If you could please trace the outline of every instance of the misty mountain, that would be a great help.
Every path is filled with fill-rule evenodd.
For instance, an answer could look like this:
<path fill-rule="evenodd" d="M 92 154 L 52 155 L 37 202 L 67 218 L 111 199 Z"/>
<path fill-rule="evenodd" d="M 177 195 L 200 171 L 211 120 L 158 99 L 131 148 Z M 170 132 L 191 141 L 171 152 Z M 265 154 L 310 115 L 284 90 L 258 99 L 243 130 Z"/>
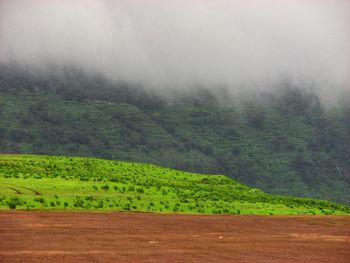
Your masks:
<path fill-rule="evenodd" d="M 232 94 L 238 94 L 244 90 L 263 91 L 272 91 L 271 86 L 287 78 L 301 86 L 311 85 L 324 100 L 333 100 L 349 91 L 350 76 L 349 49 L 350 36 L 349 32 L 350 2 L 346 0 L 329 1 L 309 0 L 283 0 L 275 1 L 267 0 L 245 1 L 191 1 L 179 2 L 152 0 L 143 1 L 73 0 L 47 1 L 29 0 L 0 0 L 0 64 L 17 64 L 32 70 L 37 70 L 50 75 L 51 67 L 70 66 L 89 74 L 98 74 L 113 82 L 124 82 L 142 86 L 146 88 L 167 91 L 186 91 L 189 87 L 202 86 L 212 91 L 225 86 Z"/>
<path fill-rule="evenodd" d="M 92 156 L 121 160 L 145 162 L 191 171 L 228 175 L 243 183 L 260 188 L 270 193 L 274 193 L 321 198 L 350 204 L 350 107 L 346 103 L 325 107 L 320 101 L 317 95 L 302 88 L 284 82 L 277 91 L 231 98 L 225 89 L 213 91 L 209 89 L 200 88 L 174 93 L 161 93 L 146 89 L 141 86 L 124 82 L 111 82 L 98 75 L 89 75 L 71 68 L 57 69 L 48 74 L 33 73 L 9 66 L 2 66 L 0 70 L 0 152 L 5 153 L 33 153 L 38 154 Z"/>

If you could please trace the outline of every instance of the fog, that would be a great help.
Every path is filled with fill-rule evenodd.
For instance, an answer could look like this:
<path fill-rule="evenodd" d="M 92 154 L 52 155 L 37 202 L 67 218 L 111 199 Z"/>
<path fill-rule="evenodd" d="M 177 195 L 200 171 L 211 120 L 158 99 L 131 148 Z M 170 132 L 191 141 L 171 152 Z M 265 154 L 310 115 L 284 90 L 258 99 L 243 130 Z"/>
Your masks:
<path fill-rule="evenodd" d="M 264 91 L 277 86 L 282 81 L 286 80 L 300 86 L 311 87 L 321 94 L 323 98 L 333 98 L 350 89 L 350 1 L 344 0 L 219 0 L 215 1 L 203 0 L 176 1 L 154 0 L 120 0 L 116 1 L 98 0 L 0 0 L 0 63 L 6 64 L 13 63 L 32 69 L 43 70 L 66 65 L 72 66 L 89 73 L 99 74 L 113 81 L 124 81 L 160 90 L 185 90 L 199 86 L 209 88 L 213 90 L 224 87 L 235 93 L 245 90 Z"/>

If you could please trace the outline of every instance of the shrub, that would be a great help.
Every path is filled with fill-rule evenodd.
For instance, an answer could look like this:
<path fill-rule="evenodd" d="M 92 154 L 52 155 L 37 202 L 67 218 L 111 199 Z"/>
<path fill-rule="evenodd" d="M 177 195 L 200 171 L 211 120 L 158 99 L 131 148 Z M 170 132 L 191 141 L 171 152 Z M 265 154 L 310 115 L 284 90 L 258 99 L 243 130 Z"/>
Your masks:
<path fill-rule="evenodd" d="M 125 203 L 127 204 L 124 204 L 122 208 L 124 209 L 122 210 L 130 210 L 131 209 L 131 205 L 129 203 Z"/>
<path fill-rule="evenodd" d="M 118 177 L 117 176 L 113 176 L 110 180 L 112 182 L 118 182 Z"/>
<path fill-rule="evenodd" d="M 84 200 L 82 198 L 78 197 L 77 196 L 75 200 L 74 201 L 74 205 L 73 203 L 74 207 L 84 207 Z"/>
<path fill-rule="evenodd" d="M 80 176 L 80 181 L 89 181 L 89 177 L 87 176 L 82 176 L 81 178 Z"/>
<path fill-rule="evenodd" d="M 33 199 L 35 201 L 43 204 L 45 201 L 46 200 L 42 197 L 38 197 Z"/>
<path fill-rule="evenodd" d="M 144 193 L 144 189 L 139 187 L 140 188 L 138 188 L 135 190 L 139 193 Z"/>
<path fill-rule="evenodd" d="M 99 208 L 103 208 L 104 204 L 103 200 L 99 200 L 98 203 L 93 207 L 97 209 Z"/>
<path fill-rule="evenodd" d="M 85 200 L 90 202 L 94 200 L 94 197 L 92 196 L 87 196 L 86 195 Z"/>
<path fill-rule="evenodd" d="M 101 186 L 101 189 L 106 191 L 109 190 L 109 185 L 106 184 L 106 185 Z"/>
<path fill-rule="evenodd" d="M 19 205 L 21 205 L 24 203 L 17 197 L 11 197 L 13 198 L 9 198 L 11 199 L 7 201 L 7 204 L 10 209 L 17 209 L 15 208 Z"/>
<path fill-rule="evenodd" d="M 16 205 L 18 205 L 14 202 L 9 201 L 8 203 L 8 207 L 11 209 L 16 209 Z"/>

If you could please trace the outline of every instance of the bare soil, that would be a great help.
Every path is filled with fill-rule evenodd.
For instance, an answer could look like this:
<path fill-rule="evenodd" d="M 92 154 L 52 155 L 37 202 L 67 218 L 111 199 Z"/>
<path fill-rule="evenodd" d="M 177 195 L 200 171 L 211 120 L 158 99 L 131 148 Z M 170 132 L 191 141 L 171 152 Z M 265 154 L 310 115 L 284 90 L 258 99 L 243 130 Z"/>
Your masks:
<path fill-rule="evenodd" d="M 72 212 L 41 212 L 1 211 L 0 216 L 0 262 L 75 262 L 168 262 L 298 262 L 350 262 L 350 216 L 245 216 L 171 215 L 144 213 L 94 213 Z"/>

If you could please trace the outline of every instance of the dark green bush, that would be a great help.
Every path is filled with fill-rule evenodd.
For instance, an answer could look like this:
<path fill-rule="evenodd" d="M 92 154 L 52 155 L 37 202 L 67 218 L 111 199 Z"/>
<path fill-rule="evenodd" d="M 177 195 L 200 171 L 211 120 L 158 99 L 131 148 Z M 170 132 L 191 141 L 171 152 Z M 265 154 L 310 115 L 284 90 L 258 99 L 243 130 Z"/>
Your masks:
<path fill-rule="evenodd" d="M 35 201 L 43 204 L 45 201 L 46 200 L 42 197 L 38 197 L 33 199 Z"/>
<path fill-rule="evenodd" d="M 106 185 L 101 186 L 101 189 L 106 191 L 109 190 L 110 186 L 109 188 L 109 185 L 106 184 Z"/>
<path fill-rule="evenodd" d="M 14 197 L 10 198 L 7 202 L 7 204 L 10 209 L 16 209 L 17 206 L 23 205 L 23 201 L 21 200 L 17 197 Z"/>

